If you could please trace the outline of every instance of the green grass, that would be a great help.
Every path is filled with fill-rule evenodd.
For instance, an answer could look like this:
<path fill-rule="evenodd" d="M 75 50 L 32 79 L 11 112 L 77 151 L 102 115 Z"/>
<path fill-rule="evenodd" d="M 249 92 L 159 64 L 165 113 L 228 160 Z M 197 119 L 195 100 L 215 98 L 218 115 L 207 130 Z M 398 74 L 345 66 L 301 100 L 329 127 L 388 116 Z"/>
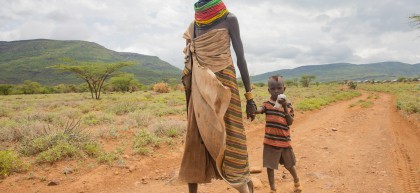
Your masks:
<path fill-rule="evenodd" d="M 372 106 L 373 104 L 373 102 L 369 100 L 358 100 L 358 101 L 351 104 L 350 103 L 350 107 L 361 106 L 363 108 L 367 108 Z M 370 99 L 369 97 L 366 99 Z"/>
<path fill-rule="evenodd" d="M 396 96 L 396 104 L 397 108 L 409 114 L 420 113 L 420 92 L 419 83 L 385 83 L 381 84 L 360 84 L 358 88 L 365 90 L 379 92 L 383 92 L 391 94 Z"/>
<path fill-rule="evenodd" d="M 313 110 L 318 109 L 324 106 L 338 101 L 347 100 L 361 95 L 361 92 L 356 90 L 350 90 L 338 84 L 333 84 L 325 85 L 327 84 L 322 84 L 318 86 L 312 86 L 308 88 L 300 87 L 287 87 L 285 93 L 285 94 L 291 102 L 295 110 L 302 111 L 309 111 Z M 254 101 L 256 102 L 257 106 L 261 106 L 263 102 L 269 100 L 269 94 L 267 90 L 269 88 L 265 86 L 263 87 L 257 87 L 253 90 L 255 98 Z M 243 102 L 243 107 L 245 104 Z"/>

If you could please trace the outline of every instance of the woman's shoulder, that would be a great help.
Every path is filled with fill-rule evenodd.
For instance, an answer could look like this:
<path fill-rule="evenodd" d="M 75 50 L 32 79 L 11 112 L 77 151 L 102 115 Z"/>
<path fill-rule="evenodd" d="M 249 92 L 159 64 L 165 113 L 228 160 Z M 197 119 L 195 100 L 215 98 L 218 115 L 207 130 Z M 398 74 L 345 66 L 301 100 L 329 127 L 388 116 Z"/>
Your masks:
<path fill-rule="evenodd" d="M 226 16 L 226 20 L 229 22 L 232 21 L 236 21 L 237 23 L 237 19 L 236 15 L 232 14 L 234 13 L 228 12 L 230 13 Z"/>

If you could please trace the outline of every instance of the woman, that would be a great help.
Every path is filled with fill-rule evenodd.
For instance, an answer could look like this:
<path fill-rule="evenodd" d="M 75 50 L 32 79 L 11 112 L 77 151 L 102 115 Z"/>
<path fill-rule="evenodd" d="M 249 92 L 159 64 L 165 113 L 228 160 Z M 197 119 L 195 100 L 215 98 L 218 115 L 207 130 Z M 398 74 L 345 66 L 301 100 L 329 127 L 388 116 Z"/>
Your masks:
<path fill-rule="evenodd" d="M 250 81 L 237 19 L 233 14 L 228 12 L 222 0 L 200 0 L 194 4 L 195 12 L 195 20 L 188 28 L 184 35 L 187 45 L 184 50 L 185 58 L 185 66 L 182 79 L 186 92 L 188 119 L 188 125 L 184 155 L 182 160 L 179 178 L 189 183 L 189 193 L 197 193 L 197 183 L 209 183 L 212 178 L 221 178 L 242 193 L 252 192 L 252 183 L 249 179 L 249 169 L 245 130 L 243 126 L 241 108 L 235 69 L 233 63 L 230 51 L 230 43 L 232 43 L 237 59 L 237 63 L 246 91 L 245 96 L 247 103 L 246 109 L 247 117 L 253 120 L 255 116 L 256 106 L 252 98 Z"/>

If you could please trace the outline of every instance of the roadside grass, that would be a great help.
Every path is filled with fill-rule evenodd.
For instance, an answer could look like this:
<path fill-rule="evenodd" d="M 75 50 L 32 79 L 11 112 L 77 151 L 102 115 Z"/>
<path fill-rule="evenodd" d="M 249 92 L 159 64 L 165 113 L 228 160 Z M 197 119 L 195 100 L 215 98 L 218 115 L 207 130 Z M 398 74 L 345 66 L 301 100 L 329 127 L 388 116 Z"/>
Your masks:
<path fill-rule="evenodd" d="M 302 111 L 309 111 L 321 108 L 323 106 L 336 102 L 353 98 L 361 95 L 361 92 L 357 90 L 344 89 L 342 85 L 336 84 L 321 84 L 317 86 L 313 85 L 310 87 L 286 87 L 285 95 L 289 98 L 288 99 L 292 104 L 295 110 Z M 254 101 L 256 102 L 257 106 L 262 106 L 262 102 L 269 100 L 268 86 L 264 86 L 262 87 L 257 87 L 253 90 L 255 97 Z M 243 102 L 243 107 L 245 104 Z"/>
<path fill-rule="evenodd" d="M 366 108 L 371 107 L 373 104 L 373 102 L 369 100 L 358 100 L 358 101 L 351 104 L 350 103 L 349 107 L 361 106 L 359 107 Z"/>
<path fill-rule="evenodd" d="M 358 88 L 369 91 L 381 92 L 385 92 L 396 96 L 396 107 L 404 112 L 409 114 L 420 113 L 420 91 L 418 83 L 383 83 L 379 84 L 360 84 Z"/>

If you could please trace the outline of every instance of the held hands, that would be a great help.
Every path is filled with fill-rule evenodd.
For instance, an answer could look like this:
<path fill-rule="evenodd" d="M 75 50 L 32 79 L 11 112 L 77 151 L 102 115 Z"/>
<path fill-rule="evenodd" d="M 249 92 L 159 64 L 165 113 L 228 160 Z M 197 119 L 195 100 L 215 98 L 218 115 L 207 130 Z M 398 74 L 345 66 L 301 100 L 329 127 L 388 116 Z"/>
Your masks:
<path fill-rule="evenodd" d="M 246 109 L 247 119 L 251 118 L 251 122 L 252 121 L 255 119 L 257 108 L 255 102 L 254 103 L 253 99 L 249 99 L 248 101 L 247 99 Z"/>

